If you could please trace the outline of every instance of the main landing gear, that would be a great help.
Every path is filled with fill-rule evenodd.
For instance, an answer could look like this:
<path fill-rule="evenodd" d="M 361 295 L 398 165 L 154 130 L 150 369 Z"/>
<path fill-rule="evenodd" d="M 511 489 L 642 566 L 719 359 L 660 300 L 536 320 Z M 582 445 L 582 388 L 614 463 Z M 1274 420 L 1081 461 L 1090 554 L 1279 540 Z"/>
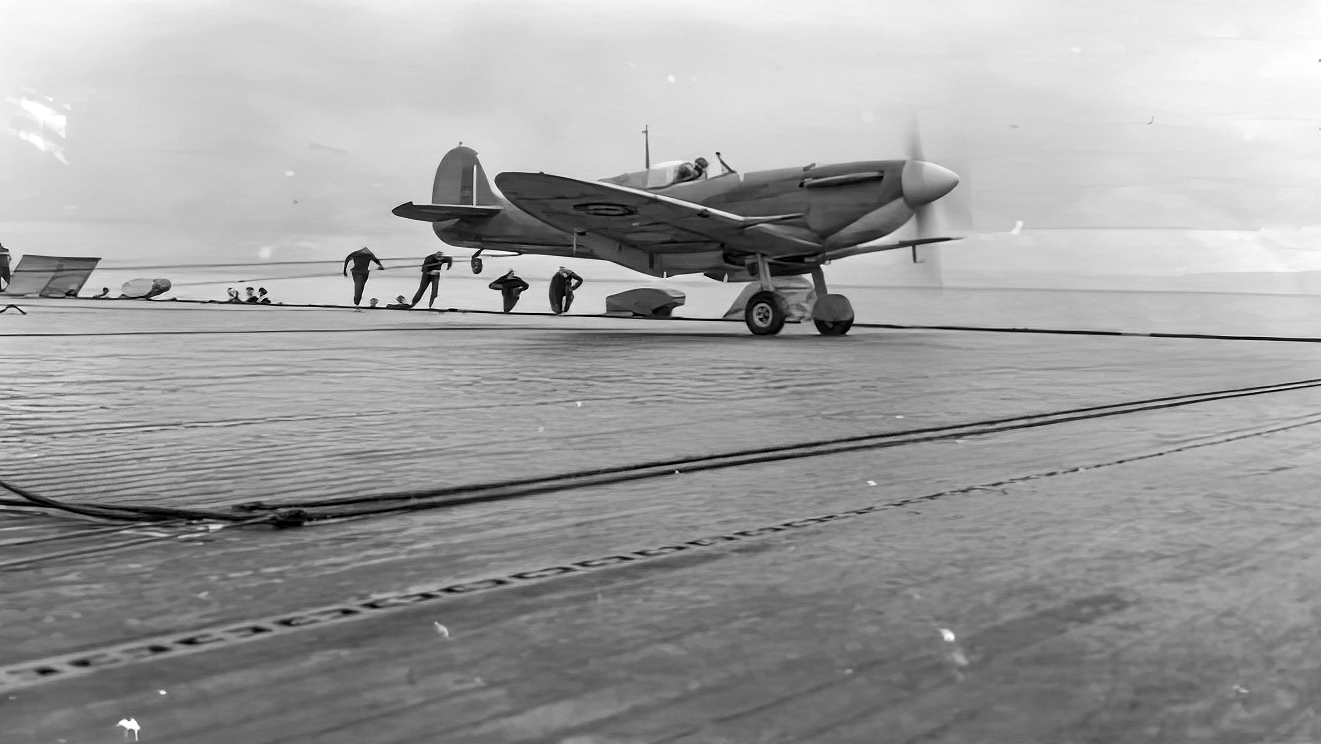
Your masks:
<path fill-rule="evenodd" d="M 816 299 L 812 313 L 813 321 L 819 333 L 829 336 L 840 336 L 846 334 L 852 327 L 854 320 L 854 312 L 848 299 L 843 294 L 829 294 L 822 269 L 819 265 L 814 267 L 811 272 L 816 293 Z"/>
<path fill-rule="evenodd" d="M 786 314 L 782 306 L 782 300 L 775 292 L 763 290 L 752 295 L 745 307 L 745 322 L 750 331 L 756 335 L 775 335 L 781 331 L 786 321 Z"/>
<path fill-rule="evenodd" d="M 787 314 L 783 297 L 774 290 L 768 262 L 764 255 L 757 254 L 758 277 L 763 289 L 750 297 L 745 308 L 745 324 L 754 335 L 775 335 L 781 331 L 785 323 Z M 845 335 L 852 327 L 854 320 L 854 312 L 848 299 L 842 295 L 828 293 L 823 271 L 820 266 L 814 266 L 811 272 L 816 293 L 816 301 L 813 307 L 812 317 L 819 334 L 830 336 Z"/>

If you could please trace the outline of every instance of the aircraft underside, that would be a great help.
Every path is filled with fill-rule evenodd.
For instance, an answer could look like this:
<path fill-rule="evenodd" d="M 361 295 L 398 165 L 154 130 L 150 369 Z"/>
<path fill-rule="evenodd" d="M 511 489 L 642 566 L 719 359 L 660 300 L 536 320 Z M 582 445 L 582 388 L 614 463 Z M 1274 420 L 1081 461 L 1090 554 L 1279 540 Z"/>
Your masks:
<path fill-rule="evenodd" d="M 659 278 L 690 274 L 702 274 L 720 282 L 747 282 L 756 280 L 756 254 L 714 250 L 705 245 L 691 252 L 655 252 L 589 236 L 580 236 L 575 243 L 527 243 L 461 239 L 439 231 L 439 235 L 446 244 L 480 251 L 526 253 L 608 261 L 643 274 Z M 794 259 L 778 259 L 770 262 L 769 266 L 772 276 L 790 276 L 810 273 L 814 264 Z"/>
<path fill-rule="evenodd" d="M 481 253 L 488 249 L 603 260 L 655 277 L 700 273 L 716 281 L 742 283 L 760 280 L 762 289 L 750 297 L 745 308 L 745 324 L 754 335 L 776 335 L 783 329 L 788 313 L 788 302 L 771 281 L 769 277 L 811 274 L 818 295 L 813 310 L 813 322 L 822 335 L 843 335 L 851 328 L 854 318 L 852 306 L 845 296 L 829 293 L 820 264 L 769 259 L 763 255 L 732 254 L 727 251 L 704 251 L 688 253 L 655 253 L 610 241 L 592 240 L 590 236 L 580 236 L 575 245 L 539 244 L 464 240 L 448 237 L 446 243 L 478 250 L 471 261 L 474 274 L 483 271 Z"/>

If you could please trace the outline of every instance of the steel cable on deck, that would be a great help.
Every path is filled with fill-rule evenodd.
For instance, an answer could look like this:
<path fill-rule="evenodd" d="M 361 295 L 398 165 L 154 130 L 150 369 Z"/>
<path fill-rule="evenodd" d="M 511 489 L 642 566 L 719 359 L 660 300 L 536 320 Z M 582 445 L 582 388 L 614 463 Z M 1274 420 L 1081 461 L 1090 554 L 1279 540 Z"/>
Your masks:
<path fill-rule="evenodd" d="M 153 507 L 63 503 L 33 494 L 0 479 L 0 486 L 43 506 L 101 518 L 140 521 L 160 521 L 168 519 L 210 520 L 292 526 L 327 519 L 454 506 L 520 498 L 544 493 L 663 476 L 678 472 L 696 472 L 869 449 L 876 449 L 1003 432 L 1176 407 L 1217 400 L 1321 387 L 1321 377 L 1299 381 L 1146 399 L 895 432 L 856 435 L 809 442 L 749 449 L 696 457 L 675 458 L 529 478 L 366 496 L 278 503 L 248 502 L 230 507 L 238 512 L 268 512 L 264 517 L 243 517 L 233 513 Z M 381 505 L 364 508 L 308 512 L 353 505 Z M 402 500 L 410 503 L 382 505 Z"/>
<path fill-rule="evenodd" d="M 220 269 L 262 269 L 279 266 L 298 266 L 325 265 L 337 267 L 346 262 L 335 260 L 305 260 L 303 261 L 279 261 L 246 263 L 184 264 L 166 264 L 122 267 L 98 265 L 95 270 L 106 272 L 129 272 L 153 270 L 192 269 L 196 270 L 203 269 L 211 270 Z M 303 274 L 248 278 L 219 278 L 208 281 L 195 281 L 173 282 L 172 287 L 188 287 L 230 284 L 240 284 L 315 278 L 334 276 L 334 271 L 328 270 L 310 274 Z M 384 271 L 416 268 L 421 265 L 418 259 L 411 258 L 382 258 L 381 262 L 410 262 L 402 265 L 380 267 L 375 271 Z"/>
<path fill-rule="evenodd" d="M 261 261 L 246 263 L 225 263 L 169 264 L 130 266 L 110 266 L 99 263 L 95 270 L 112 271 L 126 271 L 172 269 L 205 269 L 295 265 L 302 265 L 325 264 L 339 266 L 347 262 L 341 260 L 320 259 L 320 260 L 282 261 Z M 388 257 L 379 259 L 383 262 L 390 261 L 420 261 L 412 257 Z"/>
<path fill-rule="evenodd" d="M 619 483 L 686 472 L 690 473 L 870 449 L 878 449 L 996 433 L 1179 407 L 1204 402 L 1321 387 L 1321 377 L 1292 382 L 1163 397 L 966 423 L 875 434 L 855 435 L 811 442 L 751 449 L 699 457 L 677 458 L 572 472 L 549 476 L 359 497 L 350 497 L 282 503 L 249 502 L 232 507 L 237 510 L 295 509 L 308 513 L 312 520 L 447 507 L 514 499 L 551 492 Z M 355 509 L 333 510 L 319 514 L 307 511 L 339 506 L 373 505 L 399 501 L 410 503 Z M 450 496 L 440 501 L 424 501 Z"/>
<path fill-rule="evenodd" d="M 961 487 L 921 496 L 911 497 L 886 504 L 887 508 L 900 507 L 933 500 L 945 496 L 981 490 L 1001 490 L 1003 486 L 1037 480 L 1045 478 L 1137 462 L 1167 455 L 1314 425 L 1321 424 L 1321 417 L 1313 417 L 1304 421 L 1243 433 L 1220 437 L 1210 440 L 1082 466 L 1013 477 L 994 482 Z M 114 551 L 167 539 L 186 537 L 190 535 L 160 535 L 112 545 L 87 548 L 61 553 L 47 554 L 0 564 L 0 570 L 29 567 L 34 564 L 67 558 Z M 369 518 L 373 514 L 367 514 L 332 517 L 317 520 L 322 522 L 341 521 L 353 521 Z"/>
<path fill-rule="evenodd" d="M 1321 343 L 1321 337 L 1304 337 L 1162 332 L 1140 332 L 1086 329 L 1059 329 L 1051 328 L 869 323 L 855 322 L 855 328 L 1003 333 L 1209 340 L 1225 340 L 1312 343 Z M 145 331 L 46 333 L 0 333 L 0 337 L 57 337 L 61 336 L 80 337 L 171 335 L 311 333 L 359 333 L 374 332 L 475 330 L 466 328 L 400 326 L 382 328 L 198 330 L 194 331 Z M 265 309 L 286 308 L 368 310 L 384 310 L 389 308 L 366 308 L 348 305 L 277 303 L 266 305 L 245 302 L 233 303 L 226 300 L 200 300 L 175 298 L 143 300 L 131 306 L 110 303 L 122 298 L 82 298 L 59 298 L 62 299 L 97 300 L 104 309 L 127 310 L 146 310 L 151 308 L 150 303 L 166 302 L 227 308 L 231 305 L 260 307 Z M 447 313 L 539 317 L 564 317 L 550 312 L 484 310 L 483 309 L 447 308 L 409 308 L 408 312 Z M 677 316 L 657 317 L 632 317 L 603 314 L 574 314 L 572 318 L 597 318 L 621 320 L 658 320 L 693 323 L 741 323 L 741 318 L 693 318 Z M 502 329 L 524 328 L 505 325 Z"/>
<path fill-rule="evenodd" d="M 216 521 L 240 524 L 270 524 L 274 526 L 288 526 L 293 523 L 300 524 L 304 521 L 299 514 L 287 514 L 282 511 L 276 511 L 269 515 L 255 518 L 237 515 L 231 512 L 163 507 L 74 503 L 60 501 L 36 494 L 0 478 L 0 487 L 21 497 L 32 505 L 49 509 L 68 512 L 106 520 L 142 522 L 191 521 Z"/>
<path fill-rule="evenodd" d="M 0 479 L 0 486 L 39 506 L 100 518 L 125 521 L 206 520 L 286 527 L 330 519 L 455 506 L 520 498 L 546 493 L 658 477 L 686 471 L 690 473 L 870 449 L 877 449 L 997 433 L 1165 409 L 1212 401 L 1321 387 L 1321 377 L 1297 381 L 1169 396 L 900 431 L 856 435 L 784 445 L 746 449 L 705 456 L 672 458 L 543 476 L 367 496 L 298 501 L 273 504 L 258 501 L 234 505 L 231 512 L 161 507 L 66 503 L 38 495 Z M 242 516 L 233 512 L 265 512 L 261 517 Z"/>

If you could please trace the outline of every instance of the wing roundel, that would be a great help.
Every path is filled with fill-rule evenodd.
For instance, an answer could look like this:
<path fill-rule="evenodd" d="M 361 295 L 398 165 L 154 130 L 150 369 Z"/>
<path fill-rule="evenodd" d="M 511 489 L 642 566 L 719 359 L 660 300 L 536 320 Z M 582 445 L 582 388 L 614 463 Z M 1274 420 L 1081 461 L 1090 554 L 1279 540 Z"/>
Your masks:
<path fill-rule="evenodd" d="M 584 231 L 652 252 L 686 252 L 718 249 L 721 245 L 771 254 L 801 253 L 819 250 L 821 246 L 779 232 L 774 226 L 695 203 L 612 184 L 585 181 L 547 174 L 508 172 L 496 176 L 496 185 L 509 201 L 538 219 L 564 232 Z"/>

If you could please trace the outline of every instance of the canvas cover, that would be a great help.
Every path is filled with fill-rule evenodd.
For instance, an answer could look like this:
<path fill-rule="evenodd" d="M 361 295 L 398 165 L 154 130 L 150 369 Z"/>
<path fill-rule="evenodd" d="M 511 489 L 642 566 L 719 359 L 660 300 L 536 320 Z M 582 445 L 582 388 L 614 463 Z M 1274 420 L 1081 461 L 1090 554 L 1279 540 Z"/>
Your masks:
<path fill-rule="evenodd" d="M 638 288 L 611 295 L 606 298 L 606 314 L 626 314 L 652 316 L 652 315 L 669 316 L 674 308 L 685 303 L 686 297 L 683 292 L 670 288 Z"/>
<path fill-rule="evenodd" d="M 172 285 L 169 279 L 152 279 L 140 278 L 126 281 L 121 288 L 121 298 L 135 298 L 148 299 L 169 291 Z"/>

